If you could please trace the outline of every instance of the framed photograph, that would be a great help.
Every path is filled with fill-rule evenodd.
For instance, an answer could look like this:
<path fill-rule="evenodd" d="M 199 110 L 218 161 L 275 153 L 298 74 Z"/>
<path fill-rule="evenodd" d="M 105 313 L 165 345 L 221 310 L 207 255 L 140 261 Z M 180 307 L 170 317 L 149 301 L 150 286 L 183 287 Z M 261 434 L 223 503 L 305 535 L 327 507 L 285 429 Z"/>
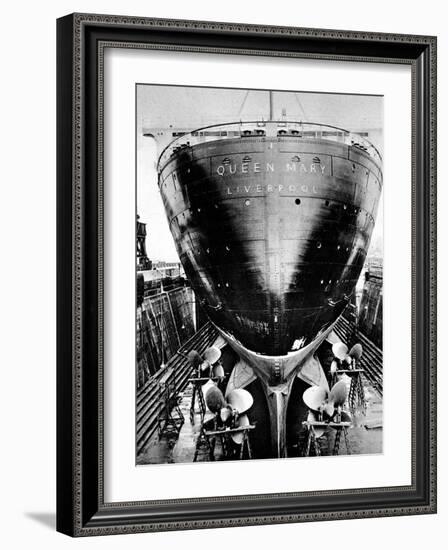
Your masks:
<path fill-rule="evenodd" d="M 430 37 L 81 14 L 58 19 L 58 204 L 58 477 L 57 530 L 77 536 L 432 513 L 436 512 L 436 205 L 436 38 Z"/>

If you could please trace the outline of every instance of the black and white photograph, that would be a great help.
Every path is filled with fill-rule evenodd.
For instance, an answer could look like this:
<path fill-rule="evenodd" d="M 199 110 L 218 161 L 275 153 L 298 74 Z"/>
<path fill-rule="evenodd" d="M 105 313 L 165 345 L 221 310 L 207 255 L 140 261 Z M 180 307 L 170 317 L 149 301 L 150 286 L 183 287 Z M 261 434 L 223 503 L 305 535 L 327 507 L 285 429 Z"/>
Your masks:
<path fill-rule="evenodd" d="M 373 95 L 180 86 L 143 83 L 136 85 L 136 465 L 332 456 L 383 453 L 383 362 L 382 358 L 383 240 L 383 161 L 383 96 Z"/>
<path fill-rule="evenodd" d="M 369 5 L 352 0 L 306 4 L 284 0 L 269 3 L 168 0 L 164 2 L 102 0 L 39 2 L 6 3 L 2 33 L 4 85 L 0 88 L 3 132 L 2 268 L 2 547 L 6 550 L 143 550 L 276 550 L 280 546 L 354 545 L 363 550 L 387 550 L 396 539 L 405 550 L 441 549 L 448 518 L 448 444 L 443 422 L 448 369 L 436 364 L 444 352 L 443 335 L 448 328 L 448 261 L 442 235 L 448 235 L 448 185 L 436 185 L 447 149 L 448 37 L 442 2 L 429 0 L 419 7 L 381 0 Z"/>

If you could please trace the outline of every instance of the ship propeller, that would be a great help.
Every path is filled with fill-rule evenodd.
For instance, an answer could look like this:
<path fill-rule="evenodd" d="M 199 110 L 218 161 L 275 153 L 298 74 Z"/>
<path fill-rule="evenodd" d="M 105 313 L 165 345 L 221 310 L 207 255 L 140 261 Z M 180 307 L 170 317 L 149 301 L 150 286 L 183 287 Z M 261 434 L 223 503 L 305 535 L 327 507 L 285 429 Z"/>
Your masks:
<path fill-rule="evenodd" d="M 325 414 L 326 417 L 330 419 L 334 417 L 335 411 L 341 413 L 341 408 L 344 404 L 347 398 L 347 387 L 344 381 L 340 379 L 329 392 L 324 388 L 320 386 L 313 386 L 307 389 L 303 394 L 303 400 L 309 409 L 315 413 Z"/>
<path fill-rule="evenodd" d="M 324 410 L 325 404 L 328 398 L 328 391 L 324 387 L 318 386 L 312 386 L 306 390 L 303 394 L 303 400 L 309 409 L 317 412 L 321 412 Z"/>
<path fill-rule="evenodd" d="M 345 363 L 350 366 L 353 360 L 357 361 L 361 358 L 363 351 L 362 345 L 360 343 L 356 343 L 349 351 L 346 345 L 342 342 L 338 342 L 332 345 L 332 350 L 333 354 L 341 363 Z"/>
<path fill-rule="evenodd" d="M 227 396 L 227 402 L 220 389 L 216 385 L 212 385 L 208 390 L 205 396 L 206 405 L 213 414 L 218 415 L 223 424 L 237 428 L 250 425 L 249 419 L 246 413 L 251 407 L 253 403 L 253 397 L 247 390 L 241 389 L 232 390 Z M 244 436 L 242 432 L 239 432 L 230 434 L 233 441 L 237 444 L 242 444 Z"/>
<path fill-rule="evenodd" d="M 231 391 L 227 396 L 228 407 L 232 409 L 235 419 L 234 427 L 236 428 L 250 425 L 249 417 L 245 413 L 253 406 L 253 397 L 247 390 L 239 388 Z M 232 433 L 231 436 L 232 440 L 238 445 L 242 444 L 244 435 L 243 432 Z"/>
<path fill-rule="evenodd" d="M 349 351 L 346 345 L 341 342 L 333 343 L 332 350 L 334 356 L 341 361 L 347 361 L 348 358 L 358 360 L 361 358 L 363 351 L 362 345 L 360 343 L 356 343 Z"/>
<path fill-rule="evenodd" d="M 206 376 L 211 376 L 221 378 L 225 376 L 224 370 L 222 365 L 219 361 L 221 357 L 221 350 L 216 346 L 211 346 L 204 351 L 204 356 L 203 360 L 200 365 L 201 375 Z"/>

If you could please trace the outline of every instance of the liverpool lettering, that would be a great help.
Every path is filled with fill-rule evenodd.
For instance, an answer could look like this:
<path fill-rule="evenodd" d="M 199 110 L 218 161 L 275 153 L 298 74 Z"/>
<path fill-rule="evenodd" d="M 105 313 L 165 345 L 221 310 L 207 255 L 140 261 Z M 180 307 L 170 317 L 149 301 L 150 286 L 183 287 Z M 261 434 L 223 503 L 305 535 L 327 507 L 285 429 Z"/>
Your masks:
<path fill-rule="evenodd" d="M 226 195 L 257 193 L 262 193 L 285 192 L 296 193 L 300 192 L 306 194 L 319 194 L 319 187 L 315 185 L 281 185 L 283 184 L 275 185 L 258 185 L 247 185 L 232 187 L 227 187 Z"/>

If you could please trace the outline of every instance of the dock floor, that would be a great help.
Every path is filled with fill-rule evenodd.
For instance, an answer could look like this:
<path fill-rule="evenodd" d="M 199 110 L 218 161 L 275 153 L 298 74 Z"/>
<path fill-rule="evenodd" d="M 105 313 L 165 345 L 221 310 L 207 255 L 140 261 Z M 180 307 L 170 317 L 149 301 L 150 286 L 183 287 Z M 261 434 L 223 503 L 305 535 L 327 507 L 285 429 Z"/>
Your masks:
<path fill-rule="evenodd" d="M 184 416 L 185 420 L 178 437 L 159 437 L 157 433 L 146 445 L 136 459 L 137 465 L 148 464 L 185 463 L 193 462 L 197 437 L 199 433 L 201 425 L 199 412 L 195 414 L 194 421 L 190 423 L 190 406 L 192 395 L 192 386 L 189 384 L 181 396 L 180 401 L 180 408 Z M 366 404 L 365 414 L 358 412 L 352 413 L 353 426 L 348 431 L 348 440 L 351 454 L 377 454 L 382 452 L 382 398 L 368 381 L 363 378 Z M 322 455 L 331 454 L 334 442 L 334 430 L 329 430 L 319 439 Z M 343 437 L 337 454 L 342 455 L 348 454 Z M 215 460 L 223 459 L 218 445 L 215 452 Z M 201 456 L 197 459 L 203 461 L 209 458 Z M 296 452 L 301 457 L 301 448 Z M 212 417 L 210 412 L 206 418 Z"/>

